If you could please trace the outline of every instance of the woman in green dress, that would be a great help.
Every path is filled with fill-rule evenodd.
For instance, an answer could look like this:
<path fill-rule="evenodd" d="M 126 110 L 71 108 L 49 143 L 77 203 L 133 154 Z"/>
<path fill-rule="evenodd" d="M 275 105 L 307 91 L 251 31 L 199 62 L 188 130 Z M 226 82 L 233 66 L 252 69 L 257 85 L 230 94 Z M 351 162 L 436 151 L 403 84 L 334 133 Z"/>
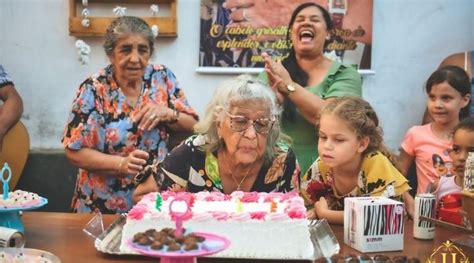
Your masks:
<path fill-rule="evenodd" d="M 302 170 L 305 171 L 314 161 L 318 157 L 317 146 L 316 119 L 322 107 L 333 97 L 348 96 L 361 96 L 362 78 L 353 67 L 344 65 L 326 58 L 323 54 L 326 45 L 331 36 L 333 25 L 329 14 L 326 9 L 314 3 L 306 3 L 297 7 L 293 13 L 288 28 L 287 41 L 293 43 L 287 58 L 282 62 L 272 60 L 266 53 L 262 53 L 265 63 L 265 71 L 260 75 L 260 79 L 265 79 L 277 94 L 278 100 L 283 106 L 282 123 L 283 131 L 293 139 L 293 147 Z"/>

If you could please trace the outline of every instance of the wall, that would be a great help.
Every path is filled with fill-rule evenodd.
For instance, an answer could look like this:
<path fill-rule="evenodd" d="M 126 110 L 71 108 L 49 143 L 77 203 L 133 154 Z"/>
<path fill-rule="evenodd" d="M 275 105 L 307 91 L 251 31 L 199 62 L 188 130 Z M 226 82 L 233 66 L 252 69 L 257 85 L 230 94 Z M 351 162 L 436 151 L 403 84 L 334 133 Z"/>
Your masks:
<path fill-rule="evenodd" d="M 372 63 L 375 74 L 364 77 L 363 95 L 376 108 L 386 132 L 386 140 L 391 149 L 397 149 L 407 128 L 418 123 L 425 107 L 425 96 L 422 90 L 424 81 L 444 57 L 455 52 L 474 49 L 473 28 L 474 1 L 468 0 L 375 0 L 374 6 L 373 59 Z M 14 79 L 17 87 L 26 104 L 22 120 L 30 131 L 31 149 L 61 149 L 60 139 L 72 99 L 78 86 L 87 76 L 106 64 L 107 60 L 102 50 L 102 38 L 89 38 L 83 39 L 92 46 L 91 64 L 82 65 L 77 61 L 74 43 L 76 38 L 68 35 L 68 0 L 0 0 L 0 61 Z M 229 76 L 223 75 L 204 75 L 194 72 L 198 65 L 199 33 L 199 0 L 178 0 L 178 39 L 159 39 L 156 44 L 156 51 L 153 61 L 165 64 L 174 71 L 188 95 L 190 102 L 201 114 L 217 83 Z"/>

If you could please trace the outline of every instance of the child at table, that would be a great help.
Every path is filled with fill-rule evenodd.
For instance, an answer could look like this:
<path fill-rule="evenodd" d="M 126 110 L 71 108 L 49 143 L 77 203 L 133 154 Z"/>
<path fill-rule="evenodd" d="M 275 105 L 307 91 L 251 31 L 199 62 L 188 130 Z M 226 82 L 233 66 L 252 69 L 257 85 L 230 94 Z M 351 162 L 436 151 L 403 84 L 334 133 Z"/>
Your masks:
<path fill-rule="evenodd" d="M 452 164 L 449 154 L 452 142 L 452 133 L 454 128 L 462 118 L 469 116 L 469 105 L 471 94 L 471 87 L 469 78 L 464 70 L 456 66 L 445 66 L 435 71 L 428 79 L 426 85 L 426 91 L 428 95 L 428 111 L 433 121 L 427 125 L 413 127 L 408 130 L 402 143 L 398 163 L 398 167 L 405 176 L 409 168 L 414 160 L 416 164 L 416 171 L 418 182 L 417 193 L 430 192 L 429 186 L 436 180 L 439 180 L 441 176 L 450 176 L 444 172 L 449 172 Z"/>
<path fill-rule="evenodd" d="M 302 194 L 309 206 L 315 205 L 308 213 L 309 218 L 325 218 L 331 223 L 343 224 L 344 197 L 360 196 L 384 196 L 400 200 L 405 200 L 410 216 L 413 210 L 413 199 L 408 192 L 410 188 L 406 179 L 394 166 L 390 160 L 391 155 L 383 144 L 382 132 L 377 115 L 369 103 L 360 98 L 352 97 L 333 98 L 321 111 L 319 122 L 319 141 L 318 145 L 319 157 L 311 166 L 303 177 L 302 188 Z"/>
<path fill-rule="evenodd" d="M 440 200 L 446 195 L 454 193 L 459 193 L 463 187 L 463 181 L 466 162 L 469 152 L 474 152 L 474 118 L 467 118 L 460 122 L 454 129 L 452 149 L 450 150 L 449 154 L 453 162 L 452 172 L 453 176 L 443 177 L 433 183 L 431 188 L 435 189 L 436 199 Z"/>
<path fill-rule="evenodd" d="M 436 181 L 432 185 L 432 189 L 435 189 L 434 193 L 437 201 L 438 218 L 449 222 L 461 224 L 460 216 L 454 211 L 454 217 L 444 218 L 440 210 L 439 209 L 444 207 L 452 209 L 461 209 L 461 196 L 457 195 L 462 191 L 463 187 L 464 172 L 467 158 L 468 158 L 469 152 L 474 152 L 474 118 L 467 118 L 462 121 L 455 127 L 453 137 L 453 144 L 449 154 L 453 162 L 452 172 L 453 176 L 443 177 Z"/>

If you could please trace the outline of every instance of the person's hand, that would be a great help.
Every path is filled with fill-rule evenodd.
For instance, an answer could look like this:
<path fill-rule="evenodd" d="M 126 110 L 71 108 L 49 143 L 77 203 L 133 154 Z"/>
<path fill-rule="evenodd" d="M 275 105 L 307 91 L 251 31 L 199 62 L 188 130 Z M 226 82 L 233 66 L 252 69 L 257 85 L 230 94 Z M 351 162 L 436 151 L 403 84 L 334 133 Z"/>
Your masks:
<path fill-rule="evenodd" d="M 410 195 L 408 191 L 404 193 L 403 196 L 406 212 L 409 219 L 413 219 L 414 217 L 414 200 L 412 196 Z"/>
<path fill-rule="evenodd" d="M 133 117 L 133 121 L 137 123 L 140 130 L 150 130 L 154 128 L 161 122 L 167 122 L 171 121 L 175 119 L 175 115 L 174 111 L 166 106 L 155 103 L 148 103 Z"/>
<path fill-rule="evenodd" d="M 262 52 L 262 57 L 264 60 L 265 65 L 264 67 L 268 77 L 268 82 L 271 88 L 276 92 L 278 101 L 281 104 L 284 100 L 284 94 L 279 90 L 286 89 L 286 85 L 287 85 L 293 82 L 286 68 L 282 65 L 281 61 L 276 61 L 272 60 L 270 56 L 266 52 Z"/>
<path fill-rule="evenodd" d="M 121 157 L 123 158 L 120 163 L 119 168 L 119 174 L 123 176 L 134 175 L 138 173 L 145 167 L 147 159 L 149 158 L 149 154 L 147 152 L 140 150 L 134 150 L 134 151 L 130 153 L 127 157 Z"/>
<path fill-rule="evenodd" d="M 302 0 L 291 1 L 285 0 L 274 0 L 270 1 L 258 0 L 259 1 L 251 0 L 227 0 L 223 3 L 223 7 L 231 11 L 230 16 L 230 23 L 226 26 L 231 27 L 250 27 L 254 29 L 272 28 L 276 28 L 287 25 L 294 8 L 302 2 L 305 2 Z M 271 36 L 268 34 L 262 35 L 262 31 L 254 32 L 251 38 L 258 41 L 268 40 L 279 36 Z"/>
<path fill-rule="evenodd" d="M 316 214 L 318 218 L 323 218 L 323 216 L 325 213 L 325 212 L 329 210 L 329 208 L 326 200 L 325 197 L 320 197 L 319 201 L 316 202 L 314 208 Z"/>
<path fill-rule="evenodd" d="M 311 219 L 317 219 L 316 213 L 314 209 L 309 209 L 309 211 L 308 209 L 306 213 L 307 215 L 307 219 L 313 220 Z"/>

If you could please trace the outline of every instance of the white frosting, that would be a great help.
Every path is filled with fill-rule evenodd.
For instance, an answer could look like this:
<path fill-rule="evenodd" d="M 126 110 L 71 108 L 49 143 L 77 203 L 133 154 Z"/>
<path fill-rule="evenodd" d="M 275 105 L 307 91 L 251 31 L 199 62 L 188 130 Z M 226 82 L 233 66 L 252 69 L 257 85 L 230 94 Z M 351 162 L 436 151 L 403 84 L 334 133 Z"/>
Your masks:
<path fill-rule="evenodd" d="M 239 204 L 237 200 L 243 196 L 239 194 L 235 194 L 230 201 L 203 201 L 209 193 L 198 193 L 192 209 L 193 217 L 183 223 L 183 227 L 195 232 L 203 232 L 212 233 L 226 237 L 231 241 L 230 247 L 212 257 L 249 258 L 287 259 L 313 259 L 314 250 L 308 229 L 308 222 L 306 218 L 300 219 L 293 219 L 284 211 L 289 205 L 298 207 L 299 203 L 295 201 L 301 197 L 293 197 L 283 202 L 276 202 L 276 211 L 272 212 L 272 202 L 264 202 L 266 194 L 259 195 L 259 201 Z M 167 227 L 175 228 L 175 223 L 171 221 L 168 213 L 169 199 L 163 202 L 160 212 L 156 210 L 153 197 L 146 196 L 138 205 L 147 207 L 142 219 L 132 219 L 130 214 L 123 229 L 121 250 L 130 253 L 135 253 L 124 244 L 139 232 L 143 232 L 149 229 L 161 229 Z M 252 212 L 263 212 L 264 216 L 258 219 L 251 219 Z M 236 210 L 239 205 L 241 211 Z M 162 214 L 158 218 L 156 214 Z M 228 214 L 225 218 L 221 216 Z"/>

